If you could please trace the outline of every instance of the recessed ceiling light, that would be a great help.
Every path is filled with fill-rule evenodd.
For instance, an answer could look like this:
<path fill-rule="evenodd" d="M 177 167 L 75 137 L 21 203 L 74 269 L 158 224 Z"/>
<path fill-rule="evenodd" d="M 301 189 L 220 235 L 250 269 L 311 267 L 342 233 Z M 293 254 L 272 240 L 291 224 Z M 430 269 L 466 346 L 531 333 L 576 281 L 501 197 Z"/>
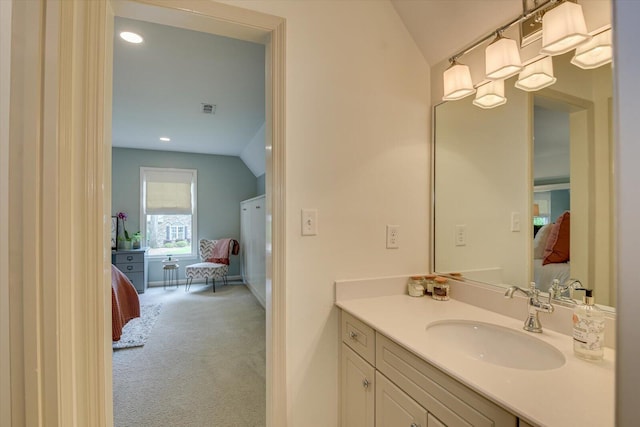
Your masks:
<path fill-rule="evenodd" d="M 121 32 L 120 35 L 121 38 L 130 43 L 138 44 L 142 42 L 143 38 L 138 34 L 131 32 Z"/>
<path fill-rule="evenodd" d="M 160 141 L 166 142 L 170 142 L 172 140 L 168 137 L 160 137 L 160 139 L 159 137 Z"/>

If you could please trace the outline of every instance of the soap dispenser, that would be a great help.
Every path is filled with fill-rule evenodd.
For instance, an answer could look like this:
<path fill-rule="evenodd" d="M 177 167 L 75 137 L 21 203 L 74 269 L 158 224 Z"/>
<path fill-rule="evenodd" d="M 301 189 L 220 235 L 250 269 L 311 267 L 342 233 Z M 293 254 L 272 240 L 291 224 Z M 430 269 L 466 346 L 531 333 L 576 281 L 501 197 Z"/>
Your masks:
<path fill-rule="evenodd" d="M 605 325 L 604 312 L 595 305 L 595 300 L 593 294 L 593 290 L 581 288 L 575 290 L 585 290 L 585 295 L 583 298 L 583 303 L 576 306 L 573 316 L 573 342 L 574 354 L 580 358 L 591 361 L 598 361 L 603 359 L 604 351 L 604 331 Z"/>

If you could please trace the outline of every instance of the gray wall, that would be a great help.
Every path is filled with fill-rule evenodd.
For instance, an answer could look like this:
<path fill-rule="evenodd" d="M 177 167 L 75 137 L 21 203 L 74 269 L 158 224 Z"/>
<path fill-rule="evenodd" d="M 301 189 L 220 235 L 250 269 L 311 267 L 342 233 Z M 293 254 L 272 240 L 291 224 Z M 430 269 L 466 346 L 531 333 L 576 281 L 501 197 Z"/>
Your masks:
<path fill-rule="evenodd" d="M 228 237 L 240 240 L 240 201 L 262 194 L 257 192 L 257 180 L 239 157 L 119 148 L 113 148 L 112 161 L 112 214 L 123 211 L 129 216 L 125 226 L 130 233 L 140 230 L 140 166 L 196 169 L 198 189 L 197 198 L 198 207 L 197 218 L 197 238 L 219 238 Z M 162 266 L 159 260 L 149 262 L 149 282 L 162 281 Z M 240 261 L 238 256 L 232 256 L 229 275 L 240 275 Z M 184 280 L 184 266 L 196 262 L 195 258 L 181 258 L 180 267 L 180 278 Z"/>
<path fill-rule="evenodd" d="M 550 218 L 551 222 L 555 222 L 556 219 L 566 211 L 570 209 L 570 190 L 566 189 L 567 190 L 556 190 L 550 191 L 551 203 L 551 216 Z"/>
<path fill-rule="evenodd" d="M 256 178 L 257 191 L 256 195 L 260 195 L 265 194 L 266 182 L 265 177 L 266 179 L 266 174 L 262 174 Z"/>

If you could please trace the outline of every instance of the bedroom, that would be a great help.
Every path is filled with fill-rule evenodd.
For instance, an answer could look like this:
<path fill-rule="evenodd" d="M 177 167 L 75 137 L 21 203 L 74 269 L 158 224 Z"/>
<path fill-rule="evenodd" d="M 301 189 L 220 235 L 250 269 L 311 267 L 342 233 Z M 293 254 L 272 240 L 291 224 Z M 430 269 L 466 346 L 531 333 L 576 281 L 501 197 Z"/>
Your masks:
<path fill-rule="evenodd" d="M 251 294 L 246 290 L 240 293 L 235 289 L 242 284 L 246 271 L 241 271 L 241 256 L 231 255 L 228 274 L 229 287 L 218 279 L 214 295 L 210 280 L 195 280 L 188 293 L 184 292 L 185 267 L 199 262 L 199 240 L 229 238 L 240 241 L 240 248 L 244 250 L 241 235 L 241 202 L 265 194 L 265 168 L 264 135 L 265 119 L 264 46 L 253 43 L 131 19 L 116 18 L 114 36 L 113 133 L 112 167 L 112 215 L 125 212 L 127 221 L 117 220 L 120 230 L 124 226 L 130 236 L 140 231 L 147 265 L 143 287 L 137 285 L 141 305 L 163 302 L 163 308 L 150 334 L 171 334 L 174 324 L 184 323 L 189 315 L 202 316 L 193 310 L 217 312 L 205 321 L 210 329 L 222 328 L 227 319 L 213 318 L 220 309 L 218 300 L 233 298 L 244 301 L 242 309 L 261 313 L 257 326 L 262 331 L 252 336 L 264 339 L 264 277 L 250 285 Z M 150 173 L 176 172 L 193 173 L 191 205 L 192 215 L 155 215 L 144 211 L 143 186 Z M 117 392 L 135 393 L 134 383 L 141 377 L 160 374 L 152 369 L 136 372 L 128 368 L 125 356 L 132 359 L 131 366 L 135 366 L 141 355 L 123 356 L 126 351 L 114 353 L 114 412 L 116 424 L 129 414 L 152 411 L 122 403 Z M 178 287 L 165 287 L 163 263 L 169 256 L 178 261 Z M 145 39 L 139 44 L 128 43 L 118 36 L 123 30 L 138 33 Z M 192 362 L 192 372 L 188 373 L 190 361 L 183 358 L 181 378 L 192 377 L 198 361 Z M 230 303 L 222 309 L 227 311 L 229 329 L 238 314 L 228 312 L 234 305 Z M 197 388 L 176 383 L 187 399 Z M 211 417 L 214 411 L 198 405 L 199 417 Z M 173 353 L 166 344 L 147 347 Z M 191 324 L 188 333 L 207 326 Z M 264 390 L 253 393 L 264 403 Z M 172 314 L 172 325 L 165 319 L 163 332 L 163 316 Z M 264 353 L 264 342 L 253 345 Z M 116 378 L 125 372 L 133 378 Z M 193 352 L 200 348 L 198 342 L 193 342 Z M 239 347 L 223 342 L 226 349 Z M 144 346 L 127 352 L 144 351 Z M 189 356 L 202 359 L 205 354 L 193 355 Z M 152 422 L 139 417 L 136 422 Z M 167 354 L 165 359 L 170 361 L 173 354 Z"/>

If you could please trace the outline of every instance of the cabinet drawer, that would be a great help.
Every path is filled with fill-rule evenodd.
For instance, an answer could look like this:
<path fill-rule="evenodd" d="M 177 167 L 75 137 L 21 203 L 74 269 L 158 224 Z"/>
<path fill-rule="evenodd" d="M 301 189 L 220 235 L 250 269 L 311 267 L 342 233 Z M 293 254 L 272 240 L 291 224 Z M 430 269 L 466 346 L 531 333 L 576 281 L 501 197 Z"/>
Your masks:
<path fill-rule="evenodd" d="M 113 262 L 114 264 L 137 263 L 144 263 L 144 251 L 139 253 L 127 253 L 115 254 L 115 259 Z"/>
<path fill-rule="evenodd" d="M 449 426 L 500 427 L 516 427 L 518 418 L 478 394 L 379 333 L 376 338 L 376 368 L 436 417 L 442 423 Z"/>
<path fill-rule="evenodd" d="M 143 272 L 144 270 L 144 263 L 119 263 L 115 265 L 118 269 L 124 273 L 128 273 Z"/>
<path fill-rule="evenodd" d="M 341 321 L 342 341 L 350 347 L 357 353 L 371 364 L 375 366 L 375 331 L 371 328 L 347 312 L 341 311 Z"/>

